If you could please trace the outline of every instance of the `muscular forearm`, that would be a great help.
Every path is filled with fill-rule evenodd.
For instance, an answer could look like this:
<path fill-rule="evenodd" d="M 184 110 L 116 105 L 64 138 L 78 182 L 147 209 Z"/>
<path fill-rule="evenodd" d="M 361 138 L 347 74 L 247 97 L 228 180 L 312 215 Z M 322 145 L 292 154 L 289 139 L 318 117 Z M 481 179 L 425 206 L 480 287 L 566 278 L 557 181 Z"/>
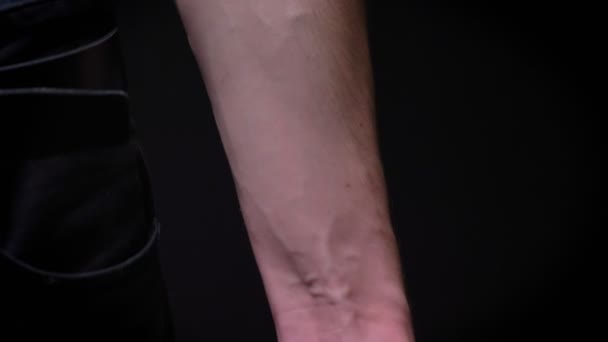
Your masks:
<path fill-rule="evenodd" d="M 258 0 L 254 1 L 202 0 L 177 0 L 178 5 L 185 23 L 191 44 L 203 74 L 221 136 L 235 180 L 239 199 L 256 259 L 261 272 L 279 334 L 287 341 L 314 341 L 310 334 L 333 341 L 330 337 L 363 321 L 375 324 L 386 333 L 405 336 L 409 331 L 408 311 L 402 284 L 397 250 L 390 222 L 383 177 L 376 144 L 372 84 L 362 5 L 356 0 Z M 384 341 L 406 341 L 404 338 Z"/>

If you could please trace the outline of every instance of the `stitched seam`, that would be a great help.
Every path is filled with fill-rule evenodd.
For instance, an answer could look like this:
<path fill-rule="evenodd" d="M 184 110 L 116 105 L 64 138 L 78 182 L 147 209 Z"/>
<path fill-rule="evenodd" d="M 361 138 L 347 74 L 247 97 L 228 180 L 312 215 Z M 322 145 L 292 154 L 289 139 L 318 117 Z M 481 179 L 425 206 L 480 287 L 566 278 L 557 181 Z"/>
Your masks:
<path fill-rule="evenodd" d="M 77 273 L 66 273 L 47 271 L 30 265 L 12 256 L 0 248 L 0 255 L 4 257 L 17 266 L 22 268 L 37 275 L 57 280 L 75 280 L 84 279 L 99 278 L 125 269 L 145 256 L 150 249 L 154 246 L 157 239 L 160 234 L 160 223 L 155 217 L 153 223 L 154 229 L 150 237 L 145 246 L 132 256 L 120 263 L 112 266 L 93 271 Z"/>
<path fill-rule="evenodd" d="M 15 69 L 23 68 L 27 67 L 34 66 L 48 62 L 71 56 L 84 51 L 98 46 L 107 41 L 114 36 L 117 32 L 119 28 L 113 28 L 110 32 L 105 34 L 101 37 L 91 42 L 68 51 L 63 52 L 49 56 L 44 57 L 28 61 L 4 66 L 0 66 L 0 73 L 6 71 L 11 71 Z"/>

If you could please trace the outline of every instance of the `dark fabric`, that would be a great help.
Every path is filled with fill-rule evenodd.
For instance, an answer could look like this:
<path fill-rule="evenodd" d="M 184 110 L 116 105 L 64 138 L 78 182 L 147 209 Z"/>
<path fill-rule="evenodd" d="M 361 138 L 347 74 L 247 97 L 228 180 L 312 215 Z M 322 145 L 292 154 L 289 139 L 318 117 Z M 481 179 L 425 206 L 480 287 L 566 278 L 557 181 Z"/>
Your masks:
<path fill-rule="evenodd" d="M 171 317 L 157 253 L 160 225 L 155 216 L 148 171 L 131 120 L 119 120 L 117 114 L 127 115 L 124 109 L 125 99 L 117 100 L 115 96 L 96 97 L 55 96 L 53 101 L 36 101 L 42 94 L 20 99 L 33 103 L 64 103 L 41 112 L 28 114 L 30 125 L 21 128 L 24 137 L 31 137 L 32 144 L 19 155 L 9 155 L 2 164 L 2 194 L 4 202 L 0 225 L 0 329 L 3 341 L 19 341 L 42 337 L 65 341 L 98 341 L 119 340 L 148 341 L 172 341 Z M 48 123 L 54 114 L 57 118 L 45 137 L 53 148 L 43 149 L 44 139 L 34 138 L 36 123 Z M 79 128 L 92 134 L 88 140 L 69 133 L 75 128 L 70 123 L 82 123 L 85 116 L 91 123 Z M 75 111 L 88 102 L 89 111 Z M 101 122 L 106 118 L 115 124 L 113 128 Z M 100 114 L 113 108 L 117 113 L 106 112 L 106 117 Z M 8 99 L 0 95 L 0 106 Z M 47 119 L 35 121 L 36 114 Z M 95 128 L 110 130 L 96 132 Z M 18 102 L 14 95 L 10 101 Z"/>
<path fill-rule="evenodd" d="M 100 36 L 68 50 L 42 58 L 19 60 L 12 64 L 0 66 L 0 89 L 17 89 L 37 87 L 79 89 L 124 89 L 124 80 L 117 30 L 109 27 L 106 32 L 100 32 Z"/>
<path fill-rule="evenodd" d="M 101 148 L 88 149 L 49 157 L 16 161 L 4 168 L 14 168 L 15 175 L 11 191 L 9 219 L 3 226 L 0 242 L 0 247 L 5 252 L 15 256 L 31 265 L 51 271 L 64 272 L 88 271 L 118 263 L 141 248 L 148 238 L 151 224 L 151 209 L 145 205 L 145 191 L 142 170 L 139 164 L 139 151 L 134 141 L 124 145 Z"/>
<path fill-rule="evenodd" d="M 19 1 L 0 2 L 0 66 L 59 53 L 66 50 L 83 44 L 100 36 L 114 26 L 114 1 L 86 0 L 23 0 Z"/>
<path fill-rule="evenodd" d="M 64 341 L 136 341 L 167 342 L 173 340 L 171 321 L 159 264 L 157 250 L 158 237 L 157 232 L 150 237 L 149 243 L 137 255 L 114 267 L 89 273 L 56 274 L 29 269 L 3 255 L 0 259 L 0 273 L 2 277 L 2 290 L 0 294 L 0 333 L 3 341 L 36 341 L 41 340 Z"/>
<path fill-rule="evenodd" d="M 0 9 L 0 79 L 10 71 L 13 82 L 0 82 L 0 131 L 1 135 L 0 194 L 2 201 L 0 218 L 0 341 L 54 340 L 61 341 L 136 341 L 165 342 L 173 340 L 171 316 L 158 256 L 160 222 L 156 218 L 148 172 L 129 109 L 128 96 L 120 72 L 106 74 L 107 82 L 98 82 L 91 86 L 90 79 L 77 74 L 98 71 L 108 66 L 120 71 L 120 53 L 113 44 L 100 44 L 115 33 L 112 16 L 105 5 L 92 1 L 49 1 L 1 1 Z M 68 66 L 65 73 L 55 73 L 61 80 L 48 79 L 59 65 Z"/>

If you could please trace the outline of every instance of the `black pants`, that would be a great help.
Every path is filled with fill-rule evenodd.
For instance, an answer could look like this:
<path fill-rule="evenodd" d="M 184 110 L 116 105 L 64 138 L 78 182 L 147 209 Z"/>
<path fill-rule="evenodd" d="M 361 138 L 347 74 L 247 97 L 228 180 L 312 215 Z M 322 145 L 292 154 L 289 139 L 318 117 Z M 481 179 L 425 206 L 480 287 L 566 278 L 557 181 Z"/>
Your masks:
<path fill-rule="evenodd" d="M 2 194 L 8 202 L 3 211 L 0 233 L 0 340 L 5 341 L 23 341 L 41 337 L 64 341 L 109 341 L 129 339 L 133 341 L 172 341 L 171 321 L 158 256 L 159 233 L 160 225 L 154 213 L 147 170 L 140 147 L 131 130 L 126 130 L 117 123 L 120 116 L 109 112 L 119 101 L 109 98 L 73 98 L 68 96 L 52 99 L 48 102 L 63 102 L 68 106 L 79 103 L 91 110 L 56 113 L 51 106 L 44 115 L 64 123 L 49 127 L 45 137 L 31 140 L 26 147 L 8 146 L 21 152 L 2 161 L 3 177 Z M 115 131 L 95 132 L 105 140 L 93 145 L 96 139 L 82 140 L 82 146 L 71 144 L 88 126 L 90 136 L 95 136 L 94 127 L 108 127 L 102 124 L 80 127 L 76 124 L 84 118 L 92 122 L 116 119 Z M 33 126 L 40 126 L 34 120 L 22 125 L 22 133 L 34 131 Z M 37 104 L 42 100 L 29 98 Z M 72 137 L 68 131 L 78 131 Z M 125 114 L 118 107 L 116 113 Z M 117 134 L 121 129 L 128 134 Z M 9 100 L 0 98 L 0 104 Z"/>
<path fill-rule="evenodd" d="M 28 49 L 28 53 L 7 55 L 0 64 L 0 194 L 2 201 L 0 208 L 0 341 L 120 341 L 165 342 L 173 340 L 171 317 L 158 256 L 160 224 L 155 214 L 147 168 L 128 108 L 128 98 L 119 78 L 118 56 L 112 48 L 113 29 L 95 25 L 85 40 L 59 39 L 67 47 L 60 49 Z M 34 43 L 46 39 L 29 39 Z"/>

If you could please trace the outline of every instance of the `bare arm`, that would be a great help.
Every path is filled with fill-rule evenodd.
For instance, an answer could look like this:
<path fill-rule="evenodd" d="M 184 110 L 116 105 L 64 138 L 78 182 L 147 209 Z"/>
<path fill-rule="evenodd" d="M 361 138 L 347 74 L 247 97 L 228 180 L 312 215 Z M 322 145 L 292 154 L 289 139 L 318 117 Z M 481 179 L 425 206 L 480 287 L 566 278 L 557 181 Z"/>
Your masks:
<path fill-rule="evenodd" d="M 389 217 L 384 180 L 376 142 L 371 72 L 362 2 L 355 0 L 176 0 L 210 96 L 215 117 L 234 177 L 241 207 L 254 253 L 263 279 L 280 340 L 288 342 L 380 341 L 393 342 L 413 341 L 406 298 L 404 294 L 397 249 Z"/>

